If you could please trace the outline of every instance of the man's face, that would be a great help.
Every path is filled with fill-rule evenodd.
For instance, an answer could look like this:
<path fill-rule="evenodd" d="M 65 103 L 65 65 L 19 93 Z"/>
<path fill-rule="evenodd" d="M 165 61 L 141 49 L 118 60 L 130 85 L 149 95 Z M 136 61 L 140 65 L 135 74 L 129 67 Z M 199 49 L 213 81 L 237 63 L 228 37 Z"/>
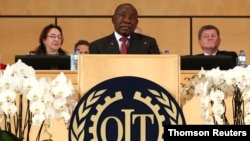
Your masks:
<path fill-rule="evenodd" d="M 78 50 L 79 48 L 80 54 L 89 54 L 89 46 L 87 45 L 78 45 L 77 48 Z"/>
<path fill-rule="evenodd" d="M 121 35 L 126 37 L 132 34 L 134 31 L 138 23 L 138 16 L 134 8 L 128 5 L 123 5 L 125 6 L 120 7 L 112 18 L 112 22 L 114 25 L 115 30 Z"/>
<path fill-rule="evenodd" d="M 203 50 L 203 51 L 207 52 L 216 51 L 218 48 L 220 44 L 220 39 L 215 29 L 211 29 L 207 30 L 204 30 L 202 33 L 200 41 L 199 39 L 199 44 Z"/>

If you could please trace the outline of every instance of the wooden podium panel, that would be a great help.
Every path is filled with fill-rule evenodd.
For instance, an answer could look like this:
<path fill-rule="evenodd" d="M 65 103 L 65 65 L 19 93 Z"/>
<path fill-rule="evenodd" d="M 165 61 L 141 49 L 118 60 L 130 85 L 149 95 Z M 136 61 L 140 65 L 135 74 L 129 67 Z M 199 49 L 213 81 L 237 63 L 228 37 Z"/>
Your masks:
<path fill-rule="evenodd" d="M 107 55 L 81 54 L 79 57 L 78 72 L 79 78 L 78 82 L 80 90 L 80 95 L 82 96 L 90 89 L 96 85 L 104 81 L 115 77 L 124 76 L 134 76 L 144 78 L 152 81 L 156 83 L 164 88 L 170 93 L 171 93 L 178 103 L 180 102 L 179 91 L 179 86 L 180 64 L 180 59 L 179 55 Z"/>

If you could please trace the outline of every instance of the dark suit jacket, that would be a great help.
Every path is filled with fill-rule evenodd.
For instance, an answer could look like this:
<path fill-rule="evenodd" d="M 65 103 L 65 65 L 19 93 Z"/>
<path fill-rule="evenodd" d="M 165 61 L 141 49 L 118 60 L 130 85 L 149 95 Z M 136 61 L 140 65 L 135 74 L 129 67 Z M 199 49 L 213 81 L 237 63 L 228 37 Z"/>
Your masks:
<path fill-rule="evenodd" d="M 230 56 L 234 59 L 235 63 L 236 66 L 237 63 L 237 58 L 238 56 L 236 52 L 232 51 L 222 51 L 218 50 L 216 54 L 218 56 Z M 204 56 L 204 54 L 197 54 L 197 56 Z"/>
<path fill-rule="evenodd" d="M 128 48 L 127 50 L 128 54 L 160 54 L 160 52 L 157 44 L 155 39 L 151 37 L 145 35 L 134 33 L 130 36 Z M 97 40 L 90 43 L 90 45 L 89 50 L 90 54 L 120 54 L 119 46 L 114 34 L 113 32 L 112 34 Z"/>
<path fill-rule="evenodd" d="M 238 56 L 236 52 L 232 51 L 222 51 L 218 50 L 216 54 L 216 55 L 221 56 L 231 56 L 236 59 L 237 59 Z M 204 56 L 204 54 L 197 54 L 197 56 Z"/>

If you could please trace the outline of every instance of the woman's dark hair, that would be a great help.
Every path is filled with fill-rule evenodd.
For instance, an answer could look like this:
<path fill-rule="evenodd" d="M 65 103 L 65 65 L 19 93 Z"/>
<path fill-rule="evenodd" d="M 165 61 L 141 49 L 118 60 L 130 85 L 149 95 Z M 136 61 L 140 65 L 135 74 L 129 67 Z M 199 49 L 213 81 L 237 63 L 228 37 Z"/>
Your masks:
<path fill-rule="evenodd" d="M 47 54 L 45 46 L 43 42 L 43 40 L 47 38 L 47 35 L 52 28 L 55 28 L 59 30 L 61 34 L 62 38 L 63 36 L 63 35 L 61 27 L 57 25 L 51 24 L 50 24 L 45 27 L 44 28 L 41 32 L 40 34 L 39 41 L 40 45 L 33 51 L 30 52 L 30 54 L 42 55 L 46 55 Z M 66 51 L 61 48 L 59 48 L 58 51 L 58 55 L 66 55 L 67 53 Z M 62 45 L 63 43 L 63 37 L 61 43 Z"/>

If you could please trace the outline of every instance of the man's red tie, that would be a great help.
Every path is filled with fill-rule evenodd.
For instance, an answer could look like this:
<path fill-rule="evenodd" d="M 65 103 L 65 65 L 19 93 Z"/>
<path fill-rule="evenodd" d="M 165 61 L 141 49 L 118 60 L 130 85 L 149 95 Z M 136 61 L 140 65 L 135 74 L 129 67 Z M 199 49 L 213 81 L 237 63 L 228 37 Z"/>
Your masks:
<path fill-rule="evenodd" d="M 122 41 L 121 48 L 121 54 L 127 54 L 127 46 L 128 48 L 126 41 L 127 43 L 128 38 L 124 37 L 122 37 L 121 36 L 120 41 Z"/>

